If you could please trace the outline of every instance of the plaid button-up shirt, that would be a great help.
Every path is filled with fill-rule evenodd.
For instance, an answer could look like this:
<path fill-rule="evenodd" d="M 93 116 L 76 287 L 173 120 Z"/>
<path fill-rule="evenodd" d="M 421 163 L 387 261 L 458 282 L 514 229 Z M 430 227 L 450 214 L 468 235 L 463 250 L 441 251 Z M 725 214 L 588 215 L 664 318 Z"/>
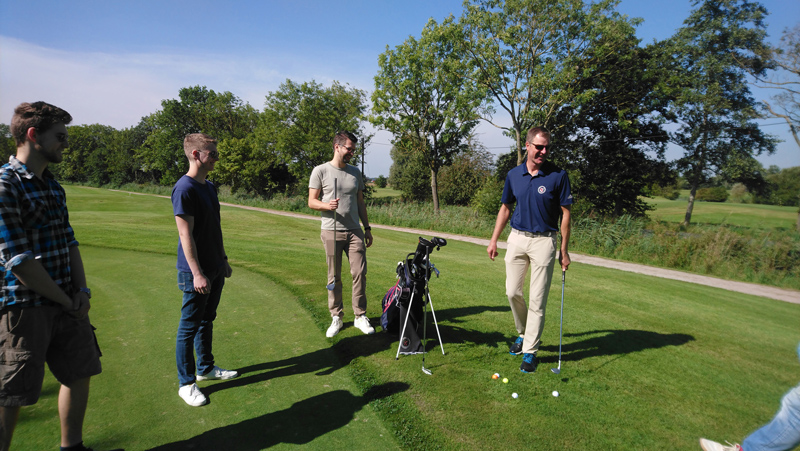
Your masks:
<path fill-rule="evenodd" d="M 38 259 L 50 276 L 68 295 L 72 295 L 69 254 L 70 247 L 78 245 L 69 222 L 65 192 L 49 171 L 45 170 L 42 180 L 38 178 L 12 155 L 7 163 L 0 168 L 0 262 L 4 269 L 0 309 L 9 306 L 33 307 L 54 302 L 44 298 L 22 284 L 12 272 L 12 268 L 29 259 Z"/>

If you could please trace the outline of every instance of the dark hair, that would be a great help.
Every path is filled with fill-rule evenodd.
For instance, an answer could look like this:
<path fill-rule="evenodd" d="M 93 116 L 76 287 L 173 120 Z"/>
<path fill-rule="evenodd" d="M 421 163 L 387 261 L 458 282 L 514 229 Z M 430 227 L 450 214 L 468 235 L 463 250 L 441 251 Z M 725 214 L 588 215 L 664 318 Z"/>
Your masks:
<path fill-rule="evenodd" d="M 538 135 L 542 135 L 549 140 L 551 139 L 550 133 L 546 128 L 542 127 L 532 127 L 527 133 L 526 138 L 526 142 L 531 142 Z"/>
<path fill-rule="evenodd" d="M 72 116 L 67 112 L 60 108 L 42 101 L 31 103 L 23 103 L 16 107 L 14 111 L 14 115 L 11 121 L 10 128 L 11 133 L 15 140 L 17 147 L 25 142 L 28 129 L 32 127 L 36 129 L 38 133 L 43 133 L 49 130 L 54 124 L 58 123 L 69 124 L 72 120 Z"/>
<path fill-rule="evenodd" d="M 344 146 L 348 139 L 354 144 L 358 143 L 358 138 L 352 133 L 348 131 L 338 131 L 335 135 L 333 143 L 336 145 Z"/>

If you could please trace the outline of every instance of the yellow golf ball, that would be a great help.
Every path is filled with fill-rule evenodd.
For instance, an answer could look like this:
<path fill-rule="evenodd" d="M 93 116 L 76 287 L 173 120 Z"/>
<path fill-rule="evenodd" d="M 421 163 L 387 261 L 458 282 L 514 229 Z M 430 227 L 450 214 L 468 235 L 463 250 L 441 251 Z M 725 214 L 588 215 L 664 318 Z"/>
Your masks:
<path fill-rule="evenodd" d="M 503 383 L 508 383 L 508 378 L 503 378 Z"/>

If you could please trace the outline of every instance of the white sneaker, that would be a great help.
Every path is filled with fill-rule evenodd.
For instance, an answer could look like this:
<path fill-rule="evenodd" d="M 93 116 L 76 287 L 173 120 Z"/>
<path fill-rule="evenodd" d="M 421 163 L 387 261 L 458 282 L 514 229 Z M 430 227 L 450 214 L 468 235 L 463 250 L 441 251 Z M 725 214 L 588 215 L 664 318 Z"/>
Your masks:
<path fill-rule="evenodd" d="M 728 446 L 723 445 L 717 442 L 713 441 L 703 438 L 701 438 L 699 442 L 702 449 L 706 451 L 742 451 L 741 445 L 737 444 L 730 444 L 728 441 Z"/>
<path fill-rule="evenodd" d="M 342 319 L 338 316 L 333 316 L 332 322 L 330 326 L 326 332 L 326 337 L 331 338 L 338 334 L 341 329 L 343 325 Z"/>
<path fill-rule="evenodd" d="M 198 381 L 211 380 L 226 380 L 234 378 L 239 376 L 239 372 L 232 370 L 226 370 L 219 367 L 215 365 L 214 368 L 207 373 L 203 375 L 197 375 L 196 378 Z"/>
<path fill-rule="evenodd" d="M 188 405 L 196 407 L 204 405 L 207 403 L 207 399 L 202 393 L 199 389 L 195 382 L 191 384 L 182 386 L 179 389 L 179 395 Z"/>
<path fill-rule="evenodd" d="M 365 334 L 374 334 L 375 331 L 368 318 L 366 315 L 362 315 L 356 317 L 354 321 L 354 326 L 361 330 Z"/>

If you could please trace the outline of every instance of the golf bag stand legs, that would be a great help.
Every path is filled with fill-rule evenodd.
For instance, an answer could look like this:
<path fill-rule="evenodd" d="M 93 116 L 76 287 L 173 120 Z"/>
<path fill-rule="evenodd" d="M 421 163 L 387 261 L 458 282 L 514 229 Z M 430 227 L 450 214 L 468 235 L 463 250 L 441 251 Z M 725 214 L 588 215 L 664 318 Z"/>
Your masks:
<path fill-rule="evenodd" d="M 436 329 L 437 337 L 439 338 L 439 342 L 441 350 L 443 355 L 445 355 L 445 351 L 444 351 L 440 333 L 438 327 L 438 323 L 435 314 L 434 308 L 432 302 L 432 300 L 429 293 L 427 293 L 428 301 L 429 304 L 431 308 L 431 311 L 433 318 L 434 325 Z M 426 313 L 425 317 L 427 318 L 427 314 Z"/>

